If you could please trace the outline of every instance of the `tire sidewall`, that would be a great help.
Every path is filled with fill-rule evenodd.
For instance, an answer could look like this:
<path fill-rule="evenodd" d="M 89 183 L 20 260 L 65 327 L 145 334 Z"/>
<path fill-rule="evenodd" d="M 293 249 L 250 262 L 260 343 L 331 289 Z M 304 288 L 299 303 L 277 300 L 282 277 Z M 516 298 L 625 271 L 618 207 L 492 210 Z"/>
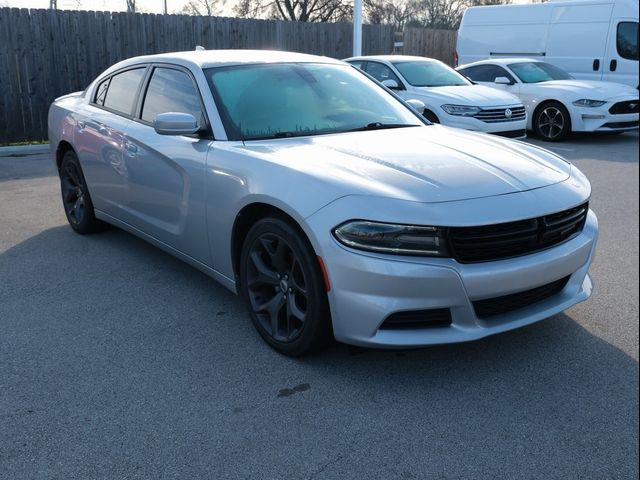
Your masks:
<path fill-rule="evenodd" d="M 298 356 L 313 350 L 321 346 L 327 338 L 330 324 L 328 301 L 323 279 L 316 257 L 306 238 L 286 221 L 280 218 L 268 217 L 257 222 L 248 232 L 243 243 L 240 259 L 239 278 L 239 292 L 248 309 L 252 322 L 264 340 L 277 351 L 290 356 Z M 307 300 L 307 315 L 300 334 L 296 339 L 290 342 L 282 342 L 275 339 L 264 329 L 252 308 L 246 283 L 249 253 L 254 242 L 264 233 L 272 233 L 278 235 L 287 243 L 299 260 L 309 287 L 310 294 Z"/>
<path fill-rule="evenodd" d="M 533 124 L 534 130 L 537 136 L 545 141 L 552 142 L 557 142 L 566 139 L 571 132 L 571 118 L 567 109 L 559 102 L 552 101 L 541 104 L 535 112 L 535 115 L 533 119 Z M 549 107 L 553 107 L 559 110 L 563 116 L 565 121 L 562 130 L 559 135 L 553 138 L 546 138 L 541 131 L 539 125 L 541 116 L 544 110 Z"/>
<path fill-rule="evenodd" d="M 78 172 L 82 179 L 83 187 L 82 186 L 85 204 L 84 213 L 81 221 L 77 223 L 71 219 L 65 209 L 65 215 L 71 228 L 75 231 L 82 234 L 89 233 L 96 231 L 100 228 L 101 223 L 95 218 L 93 204 L 90 197 L 86 180 L 84 174 L 77 156 L 71 149 L 64 154 L 60 167 L 60 178 L 62 183 L 62 176 L 65 169 L 68 164 L 74 164 Z M 61 194 L 64 195 L 62 191 L 62 184 L 61 186 Z"/>

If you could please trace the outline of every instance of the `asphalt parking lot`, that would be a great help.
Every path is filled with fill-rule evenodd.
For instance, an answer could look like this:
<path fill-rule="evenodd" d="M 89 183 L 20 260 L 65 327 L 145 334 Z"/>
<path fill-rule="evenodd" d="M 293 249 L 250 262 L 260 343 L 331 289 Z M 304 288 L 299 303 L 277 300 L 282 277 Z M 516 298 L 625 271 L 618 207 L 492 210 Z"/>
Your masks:
<path fill-rule="evenodd" d="M 590 300 L 536 325 L 473 343 L 398 352 L 356 349 L 336 344 L 324 352 L 301 359 L 291 359 L 272 352 L 255 332 L 239 300 L 208 277 L 138 239 L 115 228 L 100 235 L 78 236 L 66 225 L 53 166 L 48 156 L 0 157 L 0 479 L 204 478 L 297 479 L 482 479 L 486 478 L 551 479 L 636 479 L 638 475 L 638 133 L 615 136 L 580 136 L 561 144 L 543 144 L 574 162 L 589 176 L 594 190 L 591 205 L 599 217 L 601 232 L 596 260 L 591 271 L 597 289 Z"/>

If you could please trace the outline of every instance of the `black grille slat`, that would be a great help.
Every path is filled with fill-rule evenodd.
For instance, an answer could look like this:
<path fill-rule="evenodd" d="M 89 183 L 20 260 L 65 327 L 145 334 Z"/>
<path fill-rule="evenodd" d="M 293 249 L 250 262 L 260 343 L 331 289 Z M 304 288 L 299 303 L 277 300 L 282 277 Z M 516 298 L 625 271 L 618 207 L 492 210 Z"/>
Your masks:
<path fill-rule="evenodd" d="M 537 218 L 520 221 L 476 227 L 452 227 L 448 229 L 448 239 L 453 258 L 462 263 L 470 263 L 497 260 L 532 253 L 559 244 L 572 238 L 582 230 L 588 213 L 588 203 L 565 211 L 552 214 Z"/>
<path fill-rule="evenodd" d="M 567 284 L 570 277 L 568 276 L 559 280 L 528 290 L 504 296 L 480 300 L 472 302 L 477 317 L 484 318 L 505 314 L 534 304 L 547 299 L 561 292 Z"/>
<path fill-rule="evenodd" d="M 615 103 L 609 110 L 610 113 L 615 115 L 618 114 L 626 114 L 637 113 L 640 111 L 639 106 L 639 100 L 633 100 L 631 101 L 627 101 Z"/>
<path fill-rule="evenodd" d="M 380 328 L 384 330 L 401 329 L 413 329 L 426 328 L 445 327 L 451 325 L 452 321 L 451 312 L 447 307 L 440 309 L 433 309 L 397 312 L 388 316 L 383 323 Z"/>

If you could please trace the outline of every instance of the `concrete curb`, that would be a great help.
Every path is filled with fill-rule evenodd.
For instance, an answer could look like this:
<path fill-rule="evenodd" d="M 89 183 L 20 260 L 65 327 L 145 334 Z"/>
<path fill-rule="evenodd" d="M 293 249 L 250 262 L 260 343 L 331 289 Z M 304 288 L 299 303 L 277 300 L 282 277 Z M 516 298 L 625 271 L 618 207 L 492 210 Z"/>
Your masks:
<path fill-rule="evenodd" d="M 0 147 L 0 157 L 19 156 L 23 156 L 37 154 L 41 154 L 48 153 L 50 148 L 48 143 L 44 144 L 38 144 L 26 145 L 10 146 Z"/>

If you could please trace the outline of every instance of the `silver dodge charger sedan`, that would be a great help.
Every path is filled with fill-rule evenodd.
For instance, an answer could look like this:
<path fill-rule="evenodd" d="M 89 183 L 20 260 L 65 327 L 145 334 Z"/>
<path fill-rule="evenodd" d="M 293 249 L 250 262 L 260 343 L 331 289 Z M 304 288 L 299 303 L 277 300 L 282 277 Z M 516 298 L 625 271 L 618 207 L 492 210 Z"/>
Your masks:
<path fill-rule="evenodd" d="M 174 53 L 131 58 L 109 68 L 83 91 L 56 99 L 49 112 L 49 138 L 61 182 L 63 207 L 71 227 L 80 234 L 97 232 L 109 223 L 137 235 L 205 272 L 244 298 L 256 329 L 269 345 L 287 355 L 302 355 L 333 336 L 340 342 L 373 347 L 411 347 L 472 340 L 545 319 L 587 298 L 593 288 L 588 272 L 597 239 L 597 219 L 589 207 L 590 183 L 576 167 L 555 154 L 528 144 L 430 124 L 389 90 L 347 64 L 328 58 L 284 52 L 230 50 Z"/>

